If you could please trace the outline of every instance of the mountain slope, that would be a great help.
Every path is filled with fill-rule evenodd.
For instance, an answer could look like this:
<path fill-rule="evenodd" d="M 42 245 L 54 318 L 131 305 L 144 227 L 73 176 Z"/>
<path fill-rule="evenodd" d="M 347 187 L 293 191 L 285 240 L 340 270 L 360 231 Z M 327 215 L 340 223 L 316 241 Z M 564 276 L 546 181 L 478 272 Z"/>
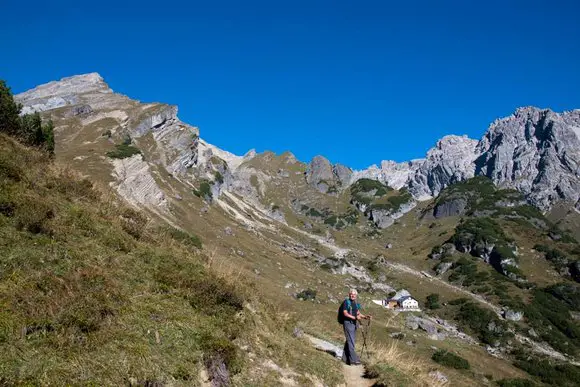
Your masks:
<path fill-rule="evenodd" d="M 438 320 L 436 330 L 419 334 L 409 327 L 415 324 L 380 308 L 370 307 L 377 318 L 376 342 L 391 342 L 390 334 L 413 335 L 407 351 L 435 367 L 431 359 L 433 345 L 456 352 L 473 364 L 470 371 L 443 370 L 457 384 L 482 384 L 484 374 L 492 374 L 494 379 L 524 377 L 527 365 L 517 358 L 516 351 L 546 354 L 559 361 L 573 361 L 575 345 L 565 346 L 565 332 L 555 340 L 535 326 L 574 332 L 574 326 L 563 323 L 561 317 L 576 307 L 565 301 L 575 288 L 553 295 L 549 289 L 559 283 L 572 284 L 573 270 L 566 274 L 547 257 L 554 248 L 565 253 L 568 265 L 574 263 L 574 244 L 563 245 L 554 238 L 560 232 L 537 210 L 526 204 L 537 191 L 526 191 L 526 185 L 517 186 L 523 193 L 498 189 L 487 179 L 466 180 L 484 171 L 476 164 L 488 156 L 486 174 L 503 163 L 493 163 L 494 148 L 464 137 L 447 136 L 425 158 L 407 163 L 382 163 L 381 167 L 356 172 L 320 157 L 305 165 L 288 152 L 279 156 L 269 152 L 235 156 L 201 140 L 198 129 L 178 121 L 176 108 L 161 104 L 143 104 L 112 92 L 97 74 L 62 79 L 18 96 L 28 109 L 41 110 L 44 117 L 54 119 L 57 144 L 56 157 L 87 176 L 112 186 L 120 196 L 159 222 L 172 224 L 200 236 L 210 257 L 221 265 L 235 268 L 238 276 L 249 276 L 259 284 L 257 291 L 296 319 L 296 326 L 320 337 L 341 341 L 341 334 L 334 323 L 337 304 L 349 287 L 358 287 L 365 305 L 372 299 L 385 298 L 394 289 L 406 288 L 421 302 L 436 292 L 445 307 L 419 315 L 424 328 Z M 566 126 L 547 139 L 539 139 L 534 146 L 545 149 L 551 161 L 562 152 L 575 157 L 557 138 L 571 130 L 570 120 L 561 118 Z M 558 308 L 550 322 L 533 315 L 545 312 L 547 298 Z M 523 320 L 514 322 L 506 318 L 508 312 L 524 312 Z M 466 316 L 480 315 L 487 325 L 481 327 Z M 296 301 L 298 294 L 315 295 L 313 301 Z M 545 254 L 532 249 L 539 241 L 545 242 Z M 561 173 L 564 164 L 557 164 L 551 175 Z M 511 176 L 497 182 L 509 187 Z M 496 144 L 508 141 L 497 132 Z M 572 176 L 566 172 L 564 181 L 573 181 Z M 548 184 L 547 191 L 561 189 Z M 513 126 L 529 125 L 518 120 Z M 545 181 L 539 179 L 538 193 Z M 548 150 L 557 144 L 558 152 Z M 478 341 L 491 347 L 479 347 Z M 517 360 L 519 369 L 511 364 Z"/>

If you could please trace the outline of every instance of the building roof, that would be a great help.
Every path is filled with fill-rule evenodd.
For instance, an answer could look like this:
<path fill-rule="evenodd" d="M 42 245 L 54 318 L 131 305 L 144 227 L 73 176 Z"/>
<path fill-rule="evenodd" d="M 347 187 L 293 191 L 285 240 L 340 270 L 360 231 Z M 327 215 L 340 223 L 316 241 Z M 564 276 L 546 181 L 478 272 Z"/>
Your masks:
<path fill-rule="evenodd" d="M 403 303 L 402 302 L 409 299 L 417 302 L 418 301 L 413 298 L 414 297 L 408 296 L 403 296 L 405 297 L 401 297 L 398 301 L 399 303 Z"/>

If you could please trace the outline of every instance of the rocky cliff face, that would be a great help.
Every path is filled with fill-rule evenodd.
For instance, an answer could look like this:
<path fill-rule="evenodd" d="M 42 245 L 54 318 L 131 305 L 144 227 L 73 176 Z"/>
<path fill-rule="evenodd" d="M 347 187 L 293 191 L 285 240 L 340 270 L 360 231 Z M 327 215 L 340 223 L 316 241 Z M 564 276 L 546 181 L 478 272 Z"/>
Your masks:
<path fill-rule="evenodd" d="M 512 116 L 498 120 L 492 124 L 477 146 L 477 151 L 480 155 L 476 162 L 476 173 L 488 176 L 499 186 L 513 188 L 523 192 L 534 205 L 543 210 L 547 210 L 558 200 L 567 200 L 577 203 L 580 196 L 580 110 L 559 114 L 547 109 L 543 110 L 531 107 L 518 109 Z"/>
<path fill-rule="evenodd" d="M 580 208 L 580 110 L 560 113 L 530 107 L 518 109 L 513 115 L 494 122 L 479 142 L 464 136 L 445 136 L 427 153 L 426 158 L 403 162 L 383 161 L 380 166 L 373 166 L 359 172 L 339 164 L 333 165 L 324 157 L 317 156 L 309 163 L 305 176 L 307 185 L 324 194 L 336 195 L 361 178 L 375 179 L 395 189 L 407 188 L 416 200 L 424 200 L 438 195 L 445 187 L 478 175 L 488 176 L 500 187 L 515 188 L 524 194 L 529 201 L 542 210 L 549 210 L 557 201 L 566 200 Z M 233 173 L 248 157 L 242 158 L 206 144 L 201 156 L 199 130 L 180 121 L 177 115 L 177 107 L 158 103 L 144 104 L 112 91 L 98 74 L 92 73 L 67 78 L 39 86 L 15 97 L 24 106 L 23 113 L 38 111 L 55 118 L 57 136 L 62 140 L 57 145 L 57 153 L 65 154 L 70 158 L 86 158 L 99 136 L 108 134 L 110 143 L 128 135 L 147 148 L 155 161 L 176 178 L 188 181 L 202 178 L 212 180 L 217 174 L 221 175 L 219 184 L 213 184 L 217 194 L 228 187 L 255 193 L 256 187 L 251 186 L 245 172 Z M 225 168 L 221 168 L 216 158 L 221 159 Z M 238 176 L 244 184 L 237 184 Z M 119 176 L 112 171 L 111 176 Z"/>
<path fill-rule="evenodd" d="M 131 203 L 162 211 L 167 208 L 168 202 L 161 186 L 160 169 L 178 179 L 189 182 L 198 177 L 200 171 L 191 169 L 199 164 L 199 130 L 180 121 L 177 116 L 177 107 L 158 103 L 144 104 L 112 91 L 99 74 L 93 73 L 66 78 L 45 84 L 14 97 L 23 105 L 23 113 L 40 112 L 54 120 L 57 140 L 57 155 L 73 161 L 84 160 L 84 164 L 100 174 L 108 174 L 110 184 Z M 128 138 L 145 154 L 145 159 L 140 155 L 120 160 L 103 157 L 107 151 Z"/>
<path fill-rule="evenodd" d="M 475 172 L 475 166 L 474 162 L 478 155 L 476 149 L 477 141 L 464 136 L 449 135 L 444 137 L 437 142 L 436 146 L 429 150 L 425 159 L 418 159 L 407 162 L 398 163 L 391 161 L 383 161 L 380 168 L 372 166 L 367 169 L 354 173 L 358 178 L 363 177 L 376 179 L 396 189 L 407 188 L 417 200 L 426 200 L 438 195 L 441 190 L 454 183 L 473 177 Z"/>
<path fill-rule="evenodd" d="M 322 193 L 335 193 L 342 188 L 346 187 L 351 183 L 351 179 L 353 174 L 351 169 L 341 164 L 332 165 L 327 159 L 322 156 L 315 156 L 307 167 L 306 178 L 307 183 Z"/>
<path fill-rule="evenodd" d="M 444 137 L 437 142 L 436 146 L 427 153 L 426 159 L 411 178 L 409 182 L 409 188 L 411 193 L 420 200 L 427 199 L 434 196 L 437 196 L 442 189 L 454 183 L 465 180 L 474 176 L 475 167 L 474 162 L 477 157 L 476 149 L 477 141 L 470 139 L 466 136 L 457 136 L 451 135 Z"/>
<path fill-rule="evenodd" d="M 387 161 L 382 162 L 381 167 L 372 166 L 365 170 L 355 172 L 355 176 L 376 179 L 398 189 L 406 186 L 416 199 L 425 200 L 438 195 L 445 187 L 478 175 L 483 175 L 492 179 L 494 183 L 503 188 L 513 188 L 523 193 L 532 204 L 544 211 L 549 210 L 556 202 L 566 200 L 580 208 L 580 110 L 555 114 L 552 110 L 528 107 L 518 109 L 513 115 L 496 121 L 492 124 L 479 142 L 464 136 L 446 136 L 437 142 L 436 146 L 428 151 L 426 158 L 405 163 L 398 163 Z"/>

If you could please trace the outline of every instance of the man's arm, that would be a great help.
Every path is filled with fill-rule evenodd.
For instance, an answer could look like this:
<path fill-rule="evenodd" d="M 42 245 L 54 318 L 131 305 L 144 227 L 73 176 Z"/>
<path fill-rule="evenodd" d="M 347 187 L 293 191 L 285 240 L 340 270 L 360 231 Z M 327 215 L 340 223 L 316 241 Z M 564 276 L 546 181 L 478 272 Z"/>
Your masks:
<path fill-rule="evenodd" d="M 353 319 L 357 319 L 357 317 L 354 317 L 356 316 L 350 314 L 346 309 L 346 307 L 343 311 L 343 313 L 346 318 Z M 361 312 L 357 313 L 360 314 L 360 313 Z"/>

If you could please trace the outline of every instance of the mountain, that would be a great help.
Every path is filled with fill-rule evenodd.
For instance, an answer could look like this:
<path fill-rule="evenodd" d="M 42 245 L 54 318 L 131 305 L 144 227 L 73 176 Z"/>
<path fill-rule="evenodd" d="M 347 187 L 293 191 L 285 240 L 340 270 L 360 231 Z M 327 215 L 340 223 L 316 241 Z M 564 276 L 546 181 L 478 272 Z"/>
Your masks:
<path fill-rule="evenodd" d="M 209 266 L 227 267 L 230 275 L 250 278 L 263 302 L 279 305 L 281 318 L 287 318 L 284 332 L 307 332 L 339 343 L 343 336 L 334 324 L 338 303 L 350 286 L 358 288 L 362 299 L 376 317 L 373 348 L 367 370 L 382 381 L 394 372 L 402 384 L 413 385 L 404 372 L 393 371 L 387 352 L 379 350 L 381 345 L 406 336 L 401 356 L 420 357 L 420 362 L 405 371 L 435 382 L 428 370 L 441 366 L 445 354 L 433 355 L 432 347 L 453 353 L 471 364 L 469 372 L 445 366 L 438 369 L 456 385 L 486 385 L 498 379 L 530 379 L 569 386 L 577 371 L 579 305 L 575 302 L 580 270 L 580 245 L 576 242 L 578 219 L 578 111 L 560 113 L 532 108 L 519 109 L 511 116 L 494 122 L 480 141 L 461 136 L 445 136 L 421 159 L 398 163 L 389 161 L 358 171 L 318 156 L 306 164 L 289 153 L 253 152 L 238 157 L 203 140 L 203 131 L 179 120 L 177 107 L 159 103 L 143 103 L 114 92 L 95 72 L 51 82 L 16 96 L 25 113 L 37 111 L 55 123 L 56 162 L 68 165 L 88 179 L 109 188 L 147 219 L 146 224 L 167 226 L 198 237 L 203 241 L 202 255 Z M 254 361 L 256 352 L 280 365 L 284 362 L 283 349 L 272 341 L 265 346 L 250 340 L 244 344 L 236 341 L 236 348 L 246 348 L 248 369 L 232 380 L 242 383 L 267 372 L 276 373 L 276 381 L 289 378 L 311 384 L 314 377 L 333 386 L 332 376 L 314 364 L 298 366 L 291 355 L 287 371 Z M 374 305 L 370 299 L 383 299 L 402 287 L 428 308 L 415 316 L 405 317 Z"/>

